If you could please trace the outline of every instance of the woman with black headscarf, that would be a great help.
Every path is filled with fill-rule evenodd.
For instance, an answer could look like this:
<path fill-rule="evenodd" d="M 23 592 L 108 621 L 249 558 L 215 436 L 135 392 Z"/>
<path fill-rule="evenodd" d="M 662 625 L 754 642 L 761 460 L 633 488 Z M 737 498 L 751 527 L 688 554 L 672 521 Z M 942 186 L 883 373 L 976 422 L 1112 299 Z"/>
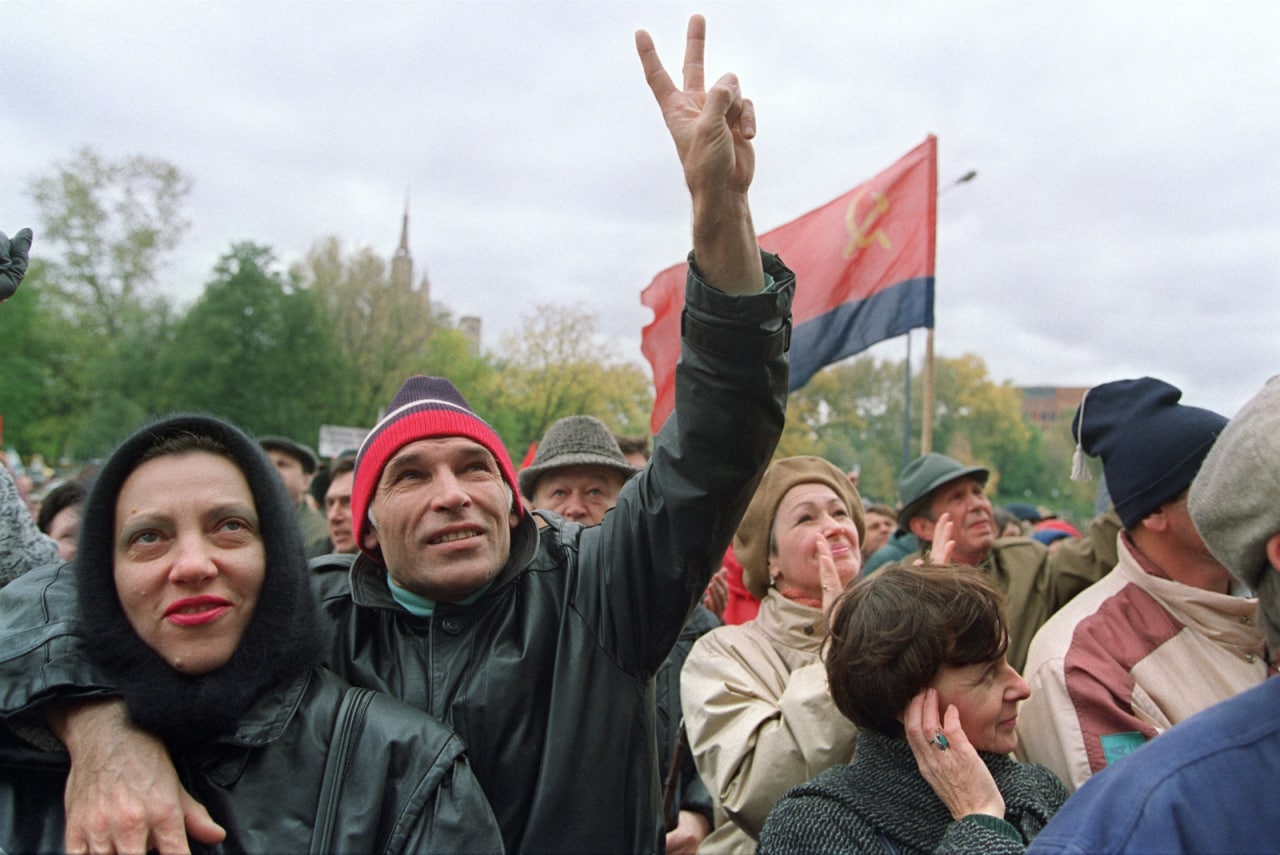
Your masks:
<path fill-rule="evenodd" d="M 202 416 L 179 416 L 145 427 L 126 440 L 103 466 L 86 504 L 77 560 L 58 571 L 76 573 L 79 608 L 98 675 L 93 684 L 109 686 L 123 697 L 133 722 L 165 740 L 185 787 L 227 833 L 221 847 L 227 851 L 302 852 L 500 851 L 502 842 L 491 810 L 471 772 L 460 741 L 447 726 L 387 696 L 353 688 L 315 664 L 323 636 L 293 509 L 277 476 L 255 442 L 225 422 Z M 10 732 L 0 743 L 0 850 L 49 851 L 63 846 L 62 787 L 66 777 L 65 754 L 17 751 L 20 743 Z"/>

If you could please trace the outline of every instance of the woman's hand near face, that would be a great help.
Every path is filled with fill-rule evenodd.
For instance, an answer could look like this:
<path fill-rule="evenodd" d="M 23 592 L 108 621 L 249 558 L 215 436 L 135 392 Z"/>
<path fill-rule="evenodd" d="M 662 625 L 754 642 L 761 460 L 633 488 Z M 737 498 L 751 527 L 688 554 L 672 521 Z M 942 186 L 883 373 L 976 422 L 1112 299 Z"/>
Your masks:
<path fill-rule="evenodd" d="M 825 537 L 817 537 L 815 547 L 822 593 L 822 610 L 830 625 L 832 607 L 844 588 L 844 584 L 837 571 L 830 545 Z"/>
<path fill-rule="evenodd" d="M 903 721 L 907 739 L 922 775 L 957 820 L 965 816 L 978 813 L 1004 818 L 1005 803 L 989 771 L 969 741 L 960 725 L 959 712 L 950 704 L 942 718 L 939 714 L 939 698 L 936 689 L 926 688 L 911 699 Z M 943 751 L 933 741 L 940 730 L 948 747 Z"/>

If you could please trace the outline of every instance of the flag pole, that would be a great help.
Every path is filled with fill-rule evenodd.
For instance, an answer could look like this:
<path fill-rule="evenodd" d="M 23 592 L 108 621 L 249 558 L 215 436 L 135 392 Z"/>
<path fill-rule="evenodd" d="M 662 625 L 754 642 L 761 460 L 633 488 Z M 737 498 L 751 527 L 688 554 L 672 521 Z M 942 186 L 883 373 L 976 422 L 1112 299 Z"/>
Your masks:
<path fill-rule="evenodd" d="M 909 329 L 905 334 L 906 345 L 904 392 L 903 455 L 902 466 L 905 469 L 912 459 L 911 454 L 911 333 Z"/>
<path fill-rule="evenodd" d="M 933 420 L 934 406 L 934 329 L 930 326 L 926 331 L 926 342 L 923 372 L 922 401 L 922 422 L 921 455 L 927 454 L 932 451 Z"/>
<path fill-rule="evenodd" d="M 932 452 L 933 417 L 934 413 L 934 369 L 935 365 L 934 352 L 934 327 L 928 327 L 926 331 L 926 349 L 923 370 L 921 455 Z M 977 170 L 970 170 L 938 192 L 939 197 L 960 184 L 968 183 L 977 177 Z"/>

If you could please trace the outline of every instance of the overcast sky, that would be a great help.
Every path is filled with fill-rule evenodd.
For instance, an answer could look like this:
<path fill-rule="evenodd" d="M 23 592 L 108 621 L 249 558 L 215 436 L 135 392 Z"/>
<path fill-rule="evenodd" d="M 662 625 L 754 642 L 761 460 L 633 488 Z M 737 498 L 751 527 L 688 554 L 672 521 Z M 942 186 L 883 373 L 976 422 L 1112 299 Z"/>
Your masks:
<path fill-rule="evenodd" d="M 141 154 L 170 160 L 195 182 L 185 212 L 193 227 L 162 273 L 162 289 L 183 301 L 195 299 L 218 257 L 241 239 L 267 244 L 287 263 L 329 234 L 389 257 L 397 244 L 406 192 L 411 193 L 411 247 L 418 270 L 454 315 L 482 315 L 485 346 L 493 347 L 541 304 L 582 306 L 597 313 L 617 356 L 639 360 L 640 329 L 652 317 L 638 296 L 656 273 L 683 258 L 690 245 L 688 203 L 675 153 L 634 54 L 633 30 L 650 29 L 668 69 L 679 69 L 687 16 L 700 11 L 708 17 L 708 77 L 734 70 L 758 109 L 757 170 L 752 196 L 757 228 L 765 232 L 836 197 L 892 163 L 931 133 L 939 137 L 939 185 L 977 169 L 977 179 L 944 191 L 939 207 L 936 349 L 943 357 L 978 352 L 994 378 L 1022 385 L 1086 385 L 1150 373 L 1184 388 L 1184 401 L 1232 414 L 1280 367 L 1280 49 L 1280 3 L 1138 3 L 474 2 L 448 3 L 109 3 L 5 2 L 0 64 L 0 230 L 39 225 L 28 185 L 85 144 L 112 158 Z M 906 347 L 901 338 L 874 348 L 877 356 L 900 359 Z"/>

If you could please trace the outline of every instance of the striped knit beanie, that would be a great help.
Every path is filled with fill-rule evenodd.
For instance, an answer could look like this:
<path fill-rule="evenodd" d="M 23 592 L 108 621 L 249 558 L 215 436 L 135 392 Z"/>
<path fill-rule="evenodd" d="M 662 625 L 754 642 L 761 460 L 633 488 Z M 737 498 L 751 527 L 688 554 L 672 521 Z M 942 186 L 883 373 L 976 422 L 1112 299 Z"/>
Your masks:
<path fill-rule="evenodd" d="M 366 437 L 357 456 L 351 502 L 356 539 L 362 552 L 379 563 L 383 563 L 380 551 L 369 551 L 363 543 L 370 528 L 368 514 L 385 464 L 402 448 L 415 441 L 438 437 L 462 437 L 470 439 L 485 447 L 494 456 L 504 480 L 512 489 L 515 512 L 524 515 L 512 461 L 503 443 L 492 427 L 478 417 L 456 387 L 448 379 L 416 375 L 406 380 L 392 400 L 385 415 Z"/>

